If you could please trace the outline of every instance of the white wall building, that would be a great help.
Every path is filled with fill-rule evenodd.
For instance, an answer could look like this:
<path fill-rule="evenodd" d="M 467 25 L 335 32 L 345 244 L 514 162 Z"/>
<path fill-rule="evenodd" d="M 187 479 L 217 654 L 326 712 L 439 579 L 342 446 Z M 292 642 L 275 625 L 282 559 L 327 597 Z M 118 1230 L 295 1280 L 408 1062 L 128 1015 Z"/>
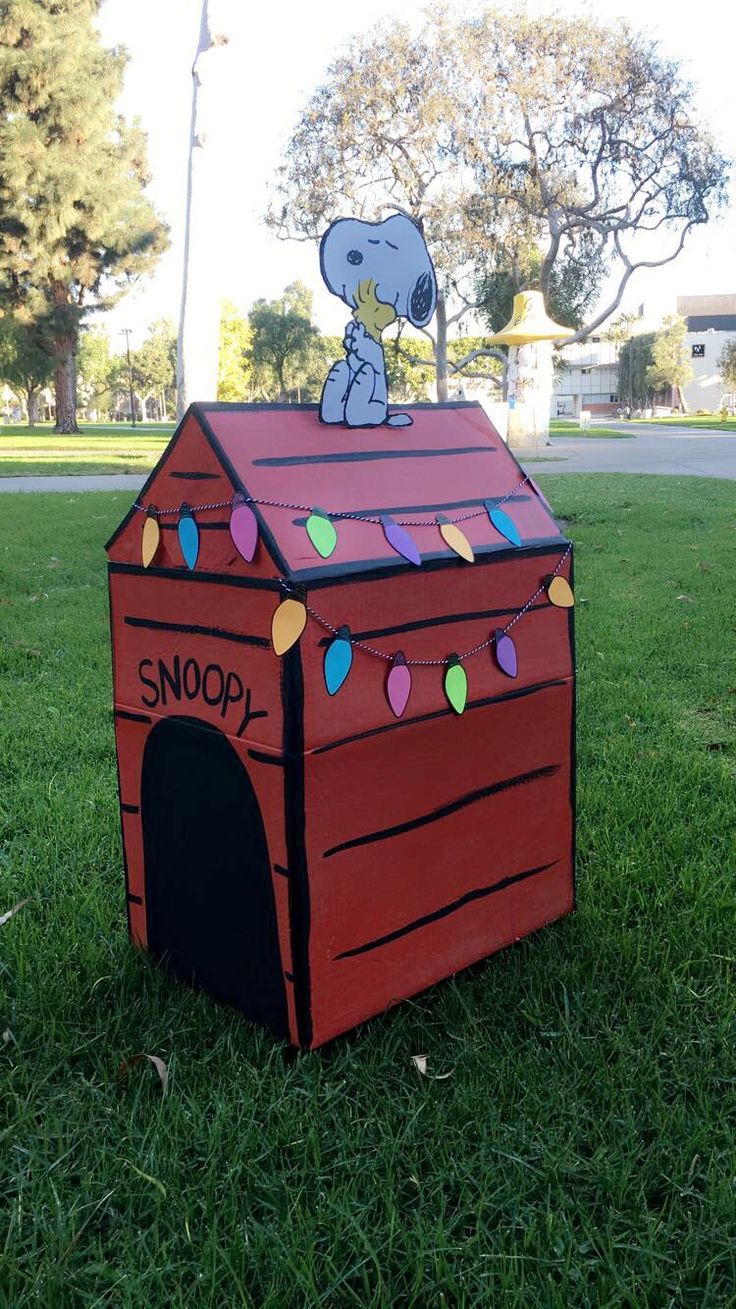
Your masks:
<path fill-rule="evenodd" d="M 598 335 L 594 335 L 586 340 L 563 348 L 560 353 L 562 368 L 556 370 L 554 376 L 550 417 L 578 417 L 582 409 L 595 413 L 613 413 L 619 405 L 618 384 L 618 345 Z"/>
<path fill-rule="evenodd" d="M 736 338 L 736 294 L 682 296 L 677 298 L 677 311 L 686 321 L 688 329 L 687 338 L 687 354 L 695 375 L 683 388 L 688 408 L 695 413 L 700 409 L 716 412 L 728 390 L 719 373 L 718 360 L 725 344 Z"/>

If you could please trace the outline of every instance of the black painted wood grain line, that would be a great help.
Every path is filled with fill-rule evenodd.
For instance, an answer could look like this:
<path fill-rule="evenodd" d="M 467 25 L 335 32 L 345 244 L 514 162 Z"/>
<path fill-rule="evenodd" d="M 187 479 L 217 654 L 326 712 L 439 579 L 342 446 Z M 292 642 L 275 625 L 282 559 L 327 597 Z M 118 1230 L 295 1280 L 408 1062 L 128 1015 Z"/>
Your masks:
<path fill-rule="evenodd" d="M 135 804 L 130 804 L 121 802 L 120 809 L 121 807 L 121 812 L 129 814 L 137 814 L 141 811 L 139 805 Z"/>
<path fill-rule="evenodd" d="M 192 481 L 201 481 L 210 480 L 225 481 L 221 474 L 198 471 L 172 471 L 167 474 L 171 478 Z"/>
<path fill-rule="evenodd" d="M 149 715 L 137 713 L 120 709 L 114 709 L 114 717 L 124 720 L 146 724 L 149 724 L 153 721 Z"/>
<path fill-rule="evenodd" d="M 198 531 L 229 531 L 230 527 L 229 522 L 221 521 L 212 522 L 210 521 L 201 521 L 197 516 L 196 506 L 193 510 Z M 178 531 L 178 523 L 159 522 L 159 530 L 166 531 L 174 532 Z"/>
<path fill-rule="evenodd" d="M 433 504 L 387 506 L 343 510 L 342 514 L 348 513 L 360 519 L 371 518 L 386 514 L 393 515 L 412 513 L 426 513 L 447 512 L 458 509 L 467 508 L 483 509 L 486 502 L 496 505 L 505 497 L 475 497 L 477 498 Z M 534 497 L 524 494 L 513 495 L 512 504 L 531 501 Z M 293 525 L 304 527 L 308 517 L 302 516 L 292 519 Z M 334 520 L 338 525 L 343 519 L 335 516 Z M 433 526 L 430 521 L 423 526 Z"/>
<path fill-rule="evenodd" d="M 454 913 L 471 903 L 504 890 L 513 885 L 546 872 L 559 861 L 555 861 L 526 870 L 521 873 L 509 876 L 487 886 L 472 890 L 446 905 L 428 914 L 422 916 L 389 933 L 342 952 L 334 957 L 335 961 L 353 957 L 381 947 Z"/>
<path fill-rule="evenodd" d="M 455 711 L 449 707 L 429 712 L 425 714 L 388 723 L 350 735 L 317 747 L 311 752 L 315 755 L 325 753 L 353 742 L 439 718 L 453 715 Z M 466 704 L 465 713 L 481 708 L 503 703 L 536 694 L 549 688 L 565 686 L 567 678 L 550 679 L 527 687 L 518 688 L 508 692 L 471 701 Z"/>
<path fill-rule="evenodd" d="M 279 767 L 284 767 L 284 760 L 282 755 L 271 753 L 253 748 L 249 748 L 248 753 L 249 757 L 258 762 Z"/>
<path fill-rule="evenodd" d="M 190 635 L 211 637 L 240 644 L 266 649 L 270 648 L 270 642 L 267 638 L 241 633 L 237 633 L 218 628 L 192 624 L 182 624 L 133 616 L 125 616 L 123 622 L 127 625 L 148 630 L 174 632 Z"/>
<path fill-rule="evenodd" d="M 252 467 L 277 467 L 382 461 L 394 459 L 410 459 L 440 457 L 452 457 L 473 454 L 482 454 L 493 455 L 497 451 L 491 446 L 481 445 L 449 448 L 368 450 L 329 452 L 322 454 L 301 454 L 286 456 L 274 456 L 258 458 L 252 461 Z"/>
<path fill-rule="evenodd" d="M 349 849 L 379 841 L 386 840 L 440 820 L 482 800 L 516 787 L 530 784 L 536 781 L 551 777 L 559 771 L 560 765 L 555 764 L 546 766 L 496 782 L 475 790 L 425 814 L 396 825 L 356 837 L 332 847 L 323 853 L 324 859 Z"/>
<path fill-rule="evenodd" d="M 356 631 L 351 634 L 354 641 L 363 641 L 456 623 L 507 616 L 518 612 L 518 607 L 508 607 L 430 617 L 385 628 Z M 551 606 L 549 601 L 543 601 L 529 607 L 526 612 L 530 613 L 540 610 L 549 610 Z M 331 635 L 320 639 L 320 646 L 327 646 L 335 639 Z"/>

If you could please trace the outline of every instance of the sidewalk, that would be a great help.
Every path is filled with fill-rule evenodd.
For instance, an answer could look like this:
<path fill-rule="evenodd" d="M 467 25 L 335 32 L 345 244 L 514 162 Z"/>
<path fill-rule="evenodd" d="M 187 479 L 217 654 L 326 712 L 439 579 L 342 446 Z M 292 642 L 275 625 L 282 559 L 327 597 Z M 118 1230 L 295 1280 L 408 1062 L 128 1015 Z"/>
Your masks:
<path fill-rule="evenodd" d="M 694 432 L 690 429 L 663 432 L 659 429 L 637 427 L 630 439 L 611 439 L 591 437 L 553 437 L 550 446 L 542 447 L 538 453 L 521 454 L 520 464 L 534 476 L 538 473 L 568 473 L 611 472 L 710 477 L 736 480 L 736 432 L 726 433 Z M 75 494 L 84 491 L 123 491 L 132 496 L 140 489 L 147 477 L 136 474 L 0 477 L 0 492 L 54 492 Z M 617 429 L 631 434 L 632 424 L 609 424 Z"/>

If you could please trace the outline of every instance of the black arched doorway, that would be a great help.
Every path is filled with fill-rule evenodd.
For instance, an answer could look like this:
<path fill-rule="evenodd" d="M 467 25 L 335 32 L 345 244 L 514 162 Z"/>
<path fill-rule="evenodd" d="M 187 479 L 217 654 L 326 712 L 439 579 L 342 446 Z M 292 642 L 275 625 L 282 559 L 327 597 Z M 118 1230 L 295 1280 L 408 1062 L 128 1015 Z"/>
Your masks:
<path fill-rule="evenodd" d="M 191 718 L 161 719 L 148 736 L 142 765 L 141 802 L 145 867 L 148 941 L 149 951 L 182 978 L 241 1010 L 249 1019 L 264 1024 L 279 1035 L 288 1036 L 287 1014 L 268 849 L 260 808 L 247 772 L 230 741 L 218 730 Z"/>

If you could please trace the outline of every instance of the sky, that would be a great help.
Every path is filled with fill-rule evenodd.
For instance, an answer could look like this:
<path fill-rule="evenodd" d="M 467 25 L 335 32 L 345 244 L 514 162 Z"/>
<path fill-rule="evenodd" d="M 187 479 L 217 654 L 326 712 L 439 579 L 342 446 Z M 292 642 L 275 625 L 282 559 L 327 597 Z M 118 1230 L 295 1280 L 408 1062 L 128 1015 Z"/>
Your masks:
<path fill-rule="evenodd" d="M 213 187 L 210 224 L 211 274 L 222 296 L 246 311 L 257 297 L 275 298 L 297 277 L 313 289 L 315 317 L 323 332 L 338 333 L 344 326 L 345 308 L 322 286 L 314 244 L 280 241 L 263 225 L 269 187 L 300 109 L 345 41 L 388 16 L 418 22 L 425 4 L 419 0 L 362 0 L 358 6 L 339 0 L 211 0 L 211 10 L 217 5 L 231 40 L 220 60 L 211 127 Z M 149 195 L 170 229 L 171 246 L 152 277 L 140 281 L 105 318 L 116 349 L 123 349 L 122 328 L 131 328 L 131 343 L 138 344 L 152 320 L 164 316 L 178 319 L 183 258 L 183 236 L 192 86 L 191 71 L 199 30 L 201 0 L 106 0 L 98 24 L 107 46 L 125 45 L 130 58 L 119 108 L 129 119 L 137 115 L 147 133 L 151 179 Z M 666 52 L 677 57 L 698 89 L 697 104 L 727 153 L 736 156 L 736 115 L 733 109 L 733 46 L 711 11 L 683 0 L 600 0 L 593 10 L 599 19 L 621 17 L 659 37 Z M 631 283 L 623 308 L 646 306 L 647 317 L 673 312 L 677 294 L 736 292 L 736 188 L 726 217 L 694 232 L 679 260 L 663 269 L 637 274 Z M 580 12 L 584 7 L 571 0 L 539 0 L 528 7 L 544 12 Z"/>

